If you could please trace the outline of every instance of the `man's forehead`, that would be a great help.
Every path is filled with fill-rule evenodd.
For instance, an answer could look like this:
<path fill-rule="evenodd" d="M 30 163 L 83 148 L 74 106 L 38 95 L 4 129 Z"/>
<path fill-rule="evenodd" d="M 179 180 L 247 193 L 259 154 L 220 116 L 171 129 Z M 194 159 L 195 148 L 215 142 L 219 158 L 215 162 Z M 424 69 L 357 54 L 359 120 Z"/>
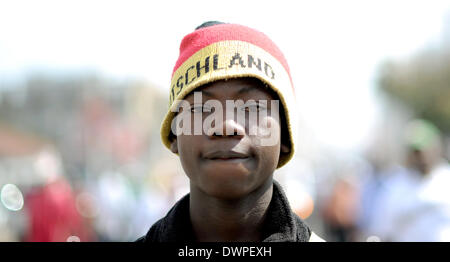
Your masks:
<path fill-rule="evenodd" d="M 232 78 L 234 79 L 221 80 L 215 81 L 204 85 L 196 89 L 185 97 L 187 99 L 192 96 L 194 92 L 201 92 L 203 96 L 212 98 L 222 96 L 232 96 L 236 97 L 252 95 L 258 95 L 259 98 L 263 95 L 268 96 L 268 98 L 272 98 L 271 93 L 268 88 L 263 82 L 258 79 L 254 78 Z"/>

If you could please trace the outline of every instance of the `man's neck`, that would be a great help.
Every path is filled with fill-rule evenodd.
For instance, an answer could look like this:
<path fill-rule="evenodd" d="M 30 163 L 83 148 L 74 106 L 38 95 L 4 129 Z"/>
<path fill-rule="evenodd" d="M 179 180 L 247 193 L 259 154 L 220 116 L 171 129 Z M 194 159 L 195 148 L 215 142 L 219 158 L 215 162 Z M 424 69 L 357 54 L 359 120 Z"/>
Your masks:
<path fill-rule="evenodd" d="M 268 179 L 263 185 L 245 197 L 238 199 L 222 199 L 207 195 L 197 187 L 191 186 L 190 201 L 190 216 L 194 232 L 198 241 L 202 242 L 225 241 L 260 241 L 262 237 L 261 230 L 268 207 L 272 198 L 273 188 L 273 183 L 272 179 Z"/>

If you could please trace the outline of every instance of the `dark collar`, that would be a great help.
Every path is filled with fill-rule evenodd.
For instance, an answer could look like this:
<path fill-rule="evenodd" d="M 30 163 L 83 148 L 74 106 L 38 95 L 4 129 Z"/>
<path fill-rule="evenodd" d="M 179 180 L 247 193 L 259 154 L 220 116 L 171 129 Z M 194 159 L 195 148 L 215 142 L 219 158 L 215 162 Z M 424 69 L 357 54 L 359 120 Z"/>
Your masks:
<path fill-rule="evenodd" d="M 273 193 L 271 201 L 269 205 L 267 216 L 263 225 L 263 242 L 304 242 L 308 241 L 311 234 L 309 227 L 292 211 L 282 188 L 278 182 L 274 181 L 273 185 Z M 195 242 L 195 235 L 192 228 L 189 210 L 189 193 L 173 206 L 166 216 L 154 224 L 145 236 L 137 240 L 141 242 Z"/>

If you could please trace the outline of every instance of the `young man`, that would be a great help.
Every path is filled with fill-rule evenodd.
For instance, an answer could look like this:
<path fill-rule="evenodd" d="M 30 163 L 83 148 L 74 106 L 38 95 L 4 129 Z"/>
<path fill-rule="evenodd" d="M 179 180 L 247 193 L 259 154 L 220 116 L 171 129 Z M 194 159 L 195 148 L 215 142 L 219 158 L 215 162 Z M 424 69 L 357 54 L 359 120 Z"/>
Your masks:
<path fill-rule="evenodd" d="M 267 242 L 282 241 L 320 241 L 300 218 L 293 213 L 280 185 L 272 179 L 274 171 L 288 162 L 294 155 L 295 121 L 295 95 L 287 63 L 282 53 L 270 39 L 262 33 L 245 26 L 218 22 L 206 22 L 182 40 L 179 57 L 173 71 L 170 98 L 170 109 L 163 122 L 161 130 L 163 143 L 174 153 L 179 155 L 184 170 L 190 180 L 190 193 L 177 202 L 167 215 L 152 226 L 146 235 L 137 240 L 141 242 L 263 241 Z"/>

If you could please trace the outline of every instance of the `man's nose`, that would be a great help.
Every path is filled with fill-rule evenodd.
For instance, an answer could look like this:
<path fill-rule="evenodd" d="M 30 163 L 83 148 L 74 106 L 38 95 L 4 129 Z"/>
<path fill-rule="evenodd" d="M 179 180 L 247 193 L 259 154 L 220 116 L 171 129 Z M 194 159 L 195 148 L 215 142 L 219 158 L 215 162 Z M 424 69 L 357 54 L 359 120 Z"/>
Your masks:
<path fill-rule="evenodd" d="M 232 118 L 225 118 L 222 122 L 217 124 L 208 131 L 208 136 L 215 137 L 225 137 L 242 138 L 245 134 L 245 130 L 244 126 L 239 123 Z"/>

